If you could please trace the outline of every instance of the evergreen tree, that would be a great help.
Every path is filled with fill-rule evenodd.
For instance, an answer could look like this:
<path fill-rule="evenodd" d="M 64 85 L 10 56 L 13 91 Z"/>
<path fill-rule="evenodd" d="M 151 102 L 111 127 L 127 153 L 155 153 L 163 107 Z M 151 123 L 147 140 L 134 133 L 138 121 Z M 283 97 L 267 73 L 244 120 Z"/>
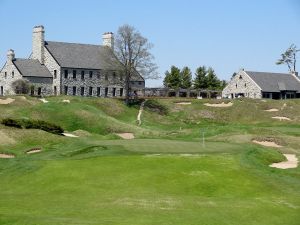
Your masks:
<path fill-rule="evenodd" d="M 220 89 L 223 90 L 227 85 L 227 84 L 226 80 L 222 80 L 220 83 Z"/>
<path fill-rule="evenodd" d="M 180 69 L 175 66 L 172 66 L 170 72 L 168 71 L 165 72 L 165 77 L 163 82 L 165 87 L 168 88 L 173 88 L 175 89 L 180 87 L 181 86 L 181 82 Z"/>
<path fill-rule="evenodd" d="M 192 73 L 190 69 L 188 68 L 190 67 L 184 67 L 181 71 L 180 76 L 181 74 L 181 88 L 186 89 L 191 88 L 192 84 Z"/>
<path fill-rule="evenodd" d="M 206 89 L 208 88 L 207 81 L 207 74 L 206 67 L 204 66 L 200 67 L 199 66 L 196 70 L 194 82 L 194 88 L 199 89 Z"/>
<path fill-rule="evenodd" d="M 209 69 L 208 67 L 207 74 L 207 85 L 209 89 L 220 89 L 220 81 L 216 75 L 213 69 L 210 67 Z"/>

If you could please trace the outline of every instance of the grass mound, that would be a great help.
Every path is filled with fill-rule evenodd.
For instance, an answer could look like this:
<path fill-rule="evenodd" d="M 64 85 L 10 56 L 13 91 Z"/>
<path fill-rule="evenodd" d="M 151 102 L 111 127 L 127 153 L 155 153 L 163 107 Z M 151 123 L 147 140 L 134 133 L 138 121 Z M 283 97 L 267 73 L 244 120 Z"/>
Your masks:
<path fill-rule="evenodd" d="M 163 104 L 162 103 L 158 101 L 153 99 L 150 99 L 146 101 L 144 105 L 145 109 L 147 109 L 153 112 L 156 112 L 160 114 L 161 115 L 167 115 L 168 113 L 168 107 Z"/>

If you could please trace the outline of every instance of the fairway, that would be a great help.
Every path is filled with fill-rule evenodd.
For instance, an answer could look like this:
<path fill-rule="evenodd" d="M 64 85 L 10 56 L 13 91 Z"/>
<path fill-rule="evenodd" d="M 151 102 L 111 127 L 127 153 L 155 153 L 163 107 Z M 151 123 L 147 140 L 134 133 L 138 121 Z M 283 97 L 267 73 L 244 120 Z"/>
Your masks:
<path fill-rule="evenodd" d="M 294 118 L 293 122 L 279 122 L 258 114 L 268 104 L 272 107 L 276 107 L 277 101 L 267 103 L 249 100 L 242 102 L 237 100 L 232 106 L 225 109 L 215 108 L 209 109 L 214 118 L 209 120 L 201 117 L 206 101 L 191 100 L 191 105 L 177 106 L 171 99 L 159 100 L 159 104 L 166 105 L 169 114 L 161 115 L 146 108 L 142 117 L 143 123 L 138 127 L 135 120 L 139 106 L 126 107 L 119 100 L 107 99 L 69 98 L 71 103 L 63 106 L 60 97 L 48 98 L 49 104 L 47 105 L 33 98 L 26 100 L 16 97 L 15 101 L 9 105 L 1 106 L 2 113 L 0 118 L 5 118 L 9 115 L 18 118 L 40 119 L 60 125 L 78 138 L 57 135 L 34 129 L 20 129 L 0 125 L 0 153 L 13 154 L 16 158 L 0 159 L 0 224 L 26 225 L 105 224 L 128 225 L 153 224 L 220 225 L 254 225 L 258 224 L 271 225 L 298 225 L 300 220 L 300 168 L 282 170 L 269 167 L 272 163 L 284 161 L 283 153 L 300 155 L 299 118 L 299 101 L 285 101 L 294 108 L 287 112 L 290 117 Z M 264 140 L 273 139 L 281 148 L 266 147 L 256 144 L 252 140 Z M 121 132 L 133 132 L 136 139 L 124 140 L 115 134 Z M 64 106 L 68 114 L 54 112 Z M 107 108 L 107 104 L 113 104 L 118 110 L 113 111 Z M 26 154 L 31 149 L 39 149 L 36 153 Z M 205 129 L 204 144 L 200 131 Z M 256 120 L 248 120 L 256 114 Z"/>

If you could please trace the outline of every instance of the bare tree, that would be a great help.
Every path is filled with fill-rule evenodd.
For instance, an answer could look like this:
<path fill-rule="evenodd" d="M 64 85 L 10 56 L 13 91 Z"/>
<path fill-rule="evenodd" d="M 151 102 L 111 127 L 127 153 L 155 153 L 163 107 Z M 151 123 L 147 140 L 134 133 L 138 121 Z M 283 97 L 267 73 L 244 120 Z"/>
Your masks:
<path fill-rule="evenodd" d="M 278 65 L 285 64 L 287 65 L 290 72 L 292 72 L 290 71 L 296 72 L 296 55 L 299 50 L 300 52 L 300 49 L 297 49 L 297 46 L 293 44 L 282 54 L 281 55 L 281 59 L 280 59 L 275 63 Z"/>
<path fill-rule="evenodd" d="M 125 24 L 118 29 L 115 39 L 115 53 L 117 57 L 122 64 L 124 68 L 125 81 L 126 99 L 126 104 L 130 103 L 129 102 L 130 94 L 130 83 L 132 77 L 138 76 L 138 72 L 144 79 L 154 79 L 158 78 L 157 70 L 157 66 L 154 62 L 154 56 L 150 53 L 150 49 L 154 46 L 148 42 L 147 38 L 144 37 L 132 26 Z"/>

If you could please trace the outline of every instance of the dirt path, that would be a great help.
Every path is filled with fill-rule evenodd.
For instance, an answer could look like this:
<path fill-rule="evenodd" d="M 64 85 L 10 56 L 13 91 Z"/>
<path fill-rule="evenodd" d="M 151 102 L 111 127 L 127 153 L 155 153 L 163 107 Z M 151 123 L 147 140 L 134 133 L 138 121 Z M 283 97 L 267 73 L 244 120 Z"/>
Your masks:
<path fill-rule="evenodd" d="M 268 166 L 281 169 L 285 169 L 296 168 L 298 167 L 298 159 L 295 154 L 282 154 L 286 157 L 287 161 L 280 162 L 278 163 L 274 163 Z"/>
<path fill-rule="evenodd" d="M 222 107 L 220 108 L 226 107 L 230 107 L 234 104 L 231 102 L 226 103 L 222 102 L 223 103 L 215 104 L 206 103 L 203 105 L 211 107 Z"/>
<path fill-rule="evenodd" d="M 142 113 L 144 109 L 144 105 L 147 100 L 146 100 L 142 102 L 140 107 L 139 112 L 137 116 L 137 121 L 139 127 L 142 123 L 141 118 Z"/>

